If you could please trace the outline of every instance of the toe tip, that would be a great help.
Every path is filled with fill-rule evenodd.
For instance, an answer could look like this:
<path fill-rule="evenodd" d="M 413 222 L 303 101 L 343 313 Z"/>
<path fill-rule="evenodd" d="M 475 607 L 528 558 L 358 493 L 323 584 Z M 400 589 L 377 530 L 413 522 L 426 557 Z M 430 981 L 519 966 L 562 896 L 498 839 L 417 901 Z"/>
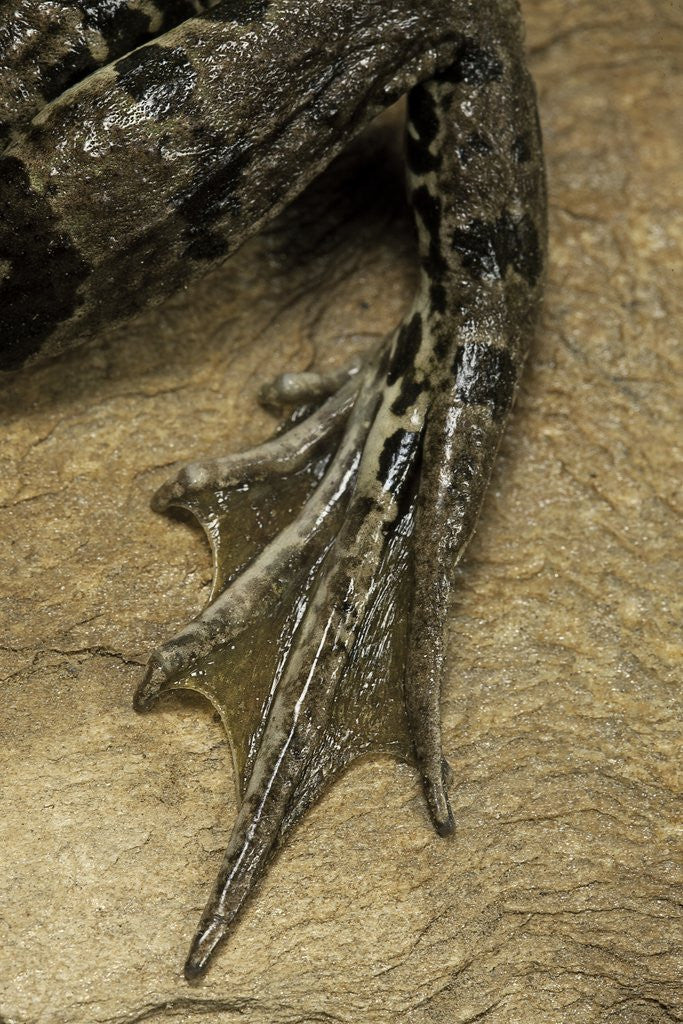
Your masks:
<path fill-rule="evenodd" d="M 449 837 L 454 833 L 455 827 L 454 820 L 449 806 L 447 818 L 437 818 L 436 815 L 432 814 L 432 818 L 435 830 L 440 837 L 445 838 Z"/>
<path fill-rule="evenodd" d="M 166 681 L 166 675 L 156 660 L 152 658 L 149 662 L 144 675 L 135 692 L 133 699 L 133 707 L 135 711 L 142 713 L 148 711 L 160 696 L 162 686 Z"/>
<path fill-rule="evenodd" d="M 153 511 L 159 513 L 163 513 L 167 511 L 171 503 L 173 496 L 172 487 L 168 484 L 164 484 L 153 494 L 150 500 L 150 505 Z"/>
<path fill-rule="evenodd" d="M 199 981 L 204 975 L 206 971 L 206 966 L 189 957 L 188 958 L 184 966 L 183 974 L 186 980 L 191 983 Z"/>
<path fill-rule="evenodd" d="M 224 918 L 213 916 L 207 920 L 201 922 L 193 940 L 184 968 L 184 975 L 187 981 L 192 982 L 199 980 L 206 972 L 211 958 L 216 948 L 225 936 L 228 924 Z"/>
<path fill-rule="evenodd" d="M 453 815 L 446 787 L 445 774 L 442 770 L 440 778 L 424 778 L 424 789 L 433 825 L 438 835 L 445 838 L 453 834 L 455 827 Z"/>
<path fill-rule="evenodd" d="M 432 790 L 428 796 L 428 800 L 430 813 L 435 830 L 440 837 L 446 838 L 453 834 L 455 827 L 452 811 L 448 797 L 444 789 L 437 793 Z"/>

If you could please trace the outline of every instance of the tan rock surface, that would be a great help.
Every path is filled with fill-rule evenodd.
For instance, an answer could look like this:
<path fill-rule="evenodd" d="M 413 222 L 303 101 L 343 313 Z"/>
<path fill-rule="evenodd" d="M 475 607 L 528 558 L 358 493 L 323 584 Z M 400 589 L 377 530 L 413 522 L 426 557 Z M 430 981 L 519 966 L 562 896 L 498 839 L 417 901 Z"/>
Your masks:
<path fill-rule="evenodd" d="M 450 625 L 450 677 L 445 690 L 445 746 L 456 773 L 452 798 L 459 829 L 453 842 L 433 837 L 413 771 L 387 762 L 357 765 L 306 819 L 278 860 L 203 984 L 191 989 L 180 977 L 184 954 L 221 856 L 235 806 L 226 740 L 205 705 L 187 699 L 140 718 L 131 711 L 131 694 L 149 650 L 200 608 L 210 565 L 201 534 L 149 511 L 148 498 L 175 460 L 258 442 L 273 426 L 255 402 L 262 379 L 285 369 L 338 364 L 392 328 L 409 298 L 413 280 L 411 228 L 402 208 L 398 161 L 380 130 L 366 159 L 353 155 L 216 276 L 120 333 L 19 377 L 4 402 L 0 515 L 3 740 L 0 752 L 0 1019 L 6 1024 L 87 1024 L 149 1020 L 293 1024 L 304 1023 L 660 1024 L 683 1019 L 680 812 L 680 575 L 676 570 L 680 364 L 680 216 L 683 155 L 680 110 L 683 9 L 666 0 L 526 0 L 530 49 L 540 92 L 550 175 L 552 254 L 546 316 L 476 538 L 464 563 Z"/>

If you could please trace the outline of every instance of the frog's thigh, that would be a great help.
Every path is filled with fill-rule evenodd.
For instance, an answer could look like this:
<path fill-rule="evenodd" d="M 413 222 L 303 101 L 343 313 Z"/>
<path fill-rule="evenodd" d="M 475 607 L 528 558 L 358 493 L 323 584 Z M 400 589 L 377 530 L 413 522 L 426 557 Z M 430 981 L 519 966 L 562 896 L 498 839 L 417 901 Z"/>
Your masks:
<path fill-rule="evenodd" d="M 45 106 L 0 159 L 0 229 L 0 253 L 10 269 L 0 279 L 0 369 L 12 369 L 35 357 L 51 355 L 132 316 L 148 303 L 157 303 L 225 259 L 304 188 L 373 117 L 419 79 L 447 60 L 453 33 L 443 21 L 443 3 L 427 0 L 418 19 L 409 0 L 397 0 L 392 4 L 356 2 L 237 4 L 227 0 L 205 14 L 191 19 L 94 72 Z M 35 312 L 36 293 L 41 292 L 40 317 Z M 20 243 L 25 236 L 34 239 L 31 248 Z M 88 195 L 101 195 L 103 202 L 88 201 Z"/>
<path fill-rule="evenodd" d="M 130 2 L 115 4 L 93 4 L 85 0 L 54 3 L 47 6 L 39 0 L 24 0 L 25 2 L 3 5 L 0 12 L 0 148 L 27 125 L 41 108 L 93 72 L 174 27 L 193 9 L 174 0 L 149 0 L 143 5 Z M 215 5 L 215 0 L 192 0 L 197 10 Z M 234 13 L 235 20 L 240 20 L 237 8 Z"/>

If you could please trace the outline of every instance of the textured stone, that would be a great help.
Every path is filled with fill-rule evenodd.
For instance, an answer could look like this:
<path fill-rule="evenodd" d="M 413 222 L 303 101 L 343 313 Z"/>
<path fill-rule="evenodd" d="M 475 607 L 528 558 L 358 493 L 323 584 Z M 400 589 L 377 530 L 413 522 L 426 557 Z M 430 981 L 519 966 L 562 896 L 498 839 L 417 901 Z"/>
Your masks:
<path fill-rule="evenodd" d="M 679 108 L 683 14 L 674 2 L 526 0 L 529 43 L 540 94 L 550 176 L 552 255 L 545 317 L 476 537 L 462 566 L 450 626 L 450 673 L 444 696 L 445 746 L 456 775 L 451 797 L 459 831 L 450 842 L 434 838 L 413 771 L 386 761 L 356 765 L 296 830 L 201 986 L 191 989 L 180 976 L 184 954 L 221 856 L 235 808 L 227 741 L 205 705 L 187 698 L 142 719 L 131 711 L 131 695 L 148 651 L 200 608 L 211 574 L 200 532 L 150 512 L 147 499 L 178 459 L 242 448 L 267 436 L 273 424 L 255 401 L 262 380 L 284 370 L 337 366 L 391 329 L 406 306 L 414 277 L 410 223 L 405 213 L 394 124 L 388 121 L 220 272 L 123 331 L 19 377 L 3 398 L 0 517 L 3 714 L 0 759 L 0 1019 L 7 1024 L 84 1024 L 149 1020 L 276 1023 L 443 1024 L 663 1024 L 683 1017 L 680 819 L 680 577 L 677 573 L 680 410 L 680 221 L 674 216 L 683 185 Z"/>

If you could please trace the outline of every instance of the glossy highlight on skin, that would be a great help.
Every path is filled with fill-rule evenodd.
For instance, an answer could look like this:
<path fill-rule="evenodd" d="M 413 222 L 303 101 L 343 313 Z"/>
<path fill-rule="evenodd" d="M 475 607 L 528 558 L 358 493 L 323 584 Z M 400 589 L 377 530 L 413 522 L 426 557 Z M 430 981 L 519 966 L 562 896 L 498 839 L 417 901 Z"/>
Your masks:
<path fill-rule="evenodd" d="M 163 17 L 130 24 L 151 41 L 127 53 L 100 26 L 87 51 L 96 66 L 52 100 L 49 69 L 68 59 L 93 11 L 77 4 L 61 35 L 46 40 L 45 78 L 26 72 L 31 104 L 2 97 L 8 147 L 0 159 L 0 361 L 5 370 L 59 350 L 163 297 L 226 256 L 302 189 L 376 113 L 407 91 L 406 168 L 417 233 L 420 281 L 404 321 L 363 362 L 335 375 L 289 374 L 267 385 L 267 400 L 296 413 L 279 435 L 248 452 L 190 464 L 156 493 L 154 509 L 182 508 L 202 523 L 212 549 L 214 578 L 210 602 L 197 618 L 153 652 L 134 699 L 137 710 L 148 711 L 164 694 L 187 688 L 206 696 L 219 713 L 230 740 L 240 803 L 230 841 L 184 968 L 190 981 L 201 975 L 290 829 L 331 782 L 357 758 L 381 750 L 416 765 L 435 831 L 450 836 L 455 825 L 448 797 L 449 769 L 441 745 L 440 703 L 446 617 L 454 567 L 473 531 L 533 332 L 541 296 L 546 240 L 545 181 L 534 89 L 524 65 L 520 17 L 515 0 L 413 2 L 372 0 L 226 0 L 166 31 Z M 0 70 L 22 77 L 22 50 L 6 42 L 21 37 L 26 0 L 0 22 Z"/>

